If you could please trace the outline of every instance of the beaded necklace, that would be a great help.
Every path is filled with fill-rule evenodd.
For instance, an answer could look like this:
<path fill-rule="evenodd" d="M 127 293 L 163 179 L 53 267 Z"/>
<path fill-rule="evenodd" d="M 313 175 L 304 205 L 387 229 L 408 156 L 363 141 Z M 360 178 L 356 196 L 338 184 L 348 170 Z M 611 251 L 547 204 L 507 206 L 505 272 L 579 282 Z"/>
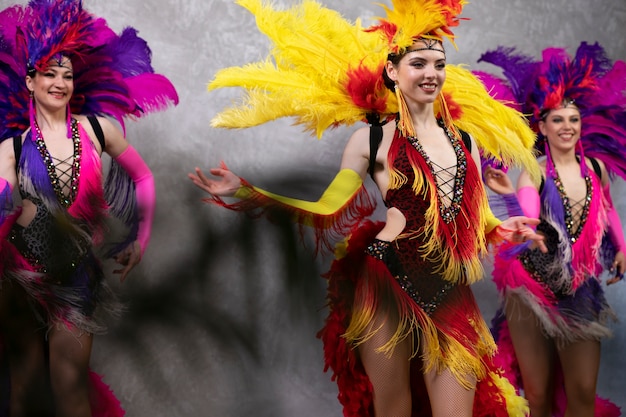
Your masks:
<path fill-rule="evenodd" d="M 417 137 L 413 136 L 406 137 L 412 146 L 418 151 L 425 161 L 429 168 L 438 191 L 437 197 L 440 214 L 444 222 L 448 224 L 453 221 L 461 209 L 464 189 L 465 176 L 467 168 L 467 159 L 460 142 L 445 126 L 442 126 L 447 136 L 450 141 L 457 158 L 457 170 L 455 175 L 454 184 L 451 193 L 450 203 L 447 207 L 443 202 L 441 198 L 440 192 L 443 192 L 439 186 L 433 164 L 420 143 Z"/>
<path fill-rule="evenodd" d="M 78 125 L 76 119 L 71 119 L 71 127 L 73 146 L 73 160 L 69 193 L 66 196 L 62 188 L 57 174 L 55 165 L 51 156 L 47 148 L 40 129 L 36 121 L 34 122 L 35 136 L 35 140 L 36 146 L 46 166 L 47 172 L 55 193 L 60 204 L 66 208 L 70 206 L 74 202 L 78 189 L 80 166 L 82 150 L 82 145 Z"/>
<path fill-rule="evenodd" d="M 566 193 L 556 167 L 554 167 L 554 176 L 555 174 L 554 182 L 562 200 L 563 204 L 565 217 L 564 219 L 567 232 L 571 243 L 575 243 L 582 231 L 583 226 L 588 216 L 593 189 L 593 185 L 589 174 L 586 174 L 584 178 L 586 185 L 586 195 L 578 227 L 574 231 L 574 219 L 572 209 L 569 198 Z"/>

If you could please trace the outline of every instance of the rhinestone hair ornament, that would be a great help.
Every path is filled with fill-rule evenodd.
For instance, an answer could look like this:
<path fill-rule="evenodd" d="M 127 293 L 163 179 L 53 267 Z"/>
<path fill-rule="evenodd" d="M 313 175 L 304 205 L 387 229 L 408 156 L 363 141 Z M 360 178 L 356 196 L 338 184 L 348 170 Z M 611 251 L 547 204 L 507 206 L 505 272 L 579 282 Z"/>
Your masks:
<path fill-rule="evenodd" d="M 325 7 L 315 0 L 302 0 L 283 11 L 265 0 L 234 0 L 255 16 L 257 27 L 270 41 L 269 54 L 265 59 L 242 66 L 220 69 L 208 85 L 209 91 L 226 87 L 238 87 L 245 91 L 241 101 L 220 111 L 211 121 L 211 126 L 223 128 L 243 128 L 257 126 L 279 118 L 287 117 L 319 138 L 329 128 L 361 122 L 381 124 L 398 117 L 401 104 L 382 76 L 390 56 L 404 54 L 407 50 L 425 48 L 444 53 L 442 42 L 446 38 L 454 45 L 453 29 L 464 19 L 459 17 L 465 4 L 465 0 L 390 0 L 390 7 L 378 4 L 387 14 L 383 17 L 375 17 L 372 26 L 364 26 L 360 18 L 351 23 L 334 10 Z M 440 96 L 434 103 L 434 115 L 441 118 L 448 130 L 462 129 L 470 133 L 479 147 L 510 165 L 536 166 L 534 155 L 526 150 L 534 144 L 534 136 L 522 119 L 522 115 L 491 98 L 479 80 L 468 70 L 460 66 L 446 64 L 446 79 Z M 416 45 L 416 40 L 425 41 L 425 45 Z M 493 115 L 490 120 L 485 120 L 484 114 Z"/>
<path fill-rule="evenodd" d="M 408 49 L 405 53 L 430 50 L 435 51 L 441 52 L 445 55 L 445 51 L 441 46 L 440 48 L 441 42 L 435 39 L 427 38 L 420 38 L 415 42 L 421 42 L 426 45 L 425 47 Z"/>

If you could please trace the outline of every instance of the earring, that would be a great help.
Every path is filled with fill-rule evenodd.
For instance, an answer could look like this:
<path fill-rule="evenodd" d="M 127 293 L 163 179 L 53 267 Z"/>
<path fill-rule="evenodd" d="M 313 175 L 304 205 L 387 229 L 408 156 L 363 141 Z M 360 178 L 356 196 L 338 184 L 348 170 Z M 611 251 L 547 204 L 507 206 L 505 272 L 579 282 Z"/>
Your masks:
<path fill-rule="evenodd" d="M 394 89 L 398 104 L 399 118 L 397 124 L 399 129 L 405 137 L 415 137 L 416 135 L 410 112 L 408 108 L 407 104 L 399 87 L 396 82 Z"/>

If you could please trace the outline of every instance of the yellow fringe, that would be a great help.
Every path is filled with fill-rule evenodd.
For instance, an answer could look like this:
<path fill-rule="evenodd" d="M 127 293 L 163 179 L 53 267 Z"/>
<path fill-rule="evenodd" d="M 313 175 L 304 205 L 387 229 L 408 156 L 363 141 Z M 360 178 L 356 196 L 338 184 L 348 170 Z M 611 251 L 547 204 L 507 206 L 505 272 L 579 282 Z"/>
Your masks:
<path fill-rule="evenodd" d="M 403 314 L 395 311 L 400 318 L 393 335 L 375 351 L 391 357 L 396 346 L 408 338 L 413 338 L 415 334 L 420 334 L 420 340 L 412 340 L 412 347 L 411 358 L 421 355 L 424 362 L 424 372 L 449 370 L 464 387 L 468 389 L 474 388 L 474 380 L 468 376 L 476 376 L 479 380 L 485 378 L 488 372 L 482 359 L 485 355 L 492 355 L 495 351 L 496 347 L 490 332 L 484 322 L 479 317 L 478 321 L 468 317 L 478 336 L 478 340 L 475 347 L 477 354 L 469 351 L 458 341 L 440 332 L 432 320 L 425 314 L 419 317 L 411 310 Z M 382 327 L 382 322 L 377 328 L 372 328 L 376 310 L 380 306 L 371 304 L 367 307 L 355 300 L 350 324 L 344 336 L 348 343 L 355 347 L 371 339 Z M 386 318 L 391 314 L 383 314 Z"/>
<path fill-rule="evenodd" d="M 415 128 L 412 119 L 411 114 L 409 110 L 405 99 L 400 89 L 396 84 L 394 88 L 395 93 L 399 106 L 399 119 L 397 122 L 397 126 L 401 133 L 406 137 L 416 137 Z"/>
<path fill-rule="evenodd" d="M 362 305 L 353 309 L 351 321 L 344 335 L 345 339 L 351 344 L 356 347 L 369 340 L 383 327 L 384 323 L 375 328 L 371 328 L 376 311 L 376 308 L 363 308 Z M 407 338 L 413 338 L 414 331 L 418 329 L 422 332 L 429 334 L 431 338 L 436 339 L 437 334 L 437 330 L 432 321 L 427 328 L 420 324 L 419 319 L 413 314 L 406 314 L 400 317 L 394 333 L 387 342 L 376 348 L 376 352 L 384 354 L 390 358 L 396 346 Z M 419 354 L 419 341 L 412 340 L 412 348 L 411 359 Z"/>
<path fill-rule="evenodd" d="M 478 256 L 472 259 L 458 260 L 454 259 L 454 247 L 461 243 L 455 240 L 451 242 L 443 242 L 439 229 L 439 209 L 434 187 L 426 187 L 423 182 L 424 175 L 416 172 L 416 184 L 419 176 L 421 189 L 414 188 L 416 195 L 423 194 L 428 190 L 430 194 L 429 198 L 430 204 L 424 215 L 426 220 L 422 232 L 410 232 L 402 234 L 397 238 L 421 239 L 425 241 L 419 249 L 419 255 L 438 266 L 435 270 L 436 273 L 441 274 L 442 278 L 450 282 L 458 282 L 459 278 L 463 277 L 465 283 L 470 284 L 482 280 L 484 273 L 483 265 Z M 477 234 L 475 242 L 469 244 L 476 244 L 477 253 L 485 253 L 487 249 L 486 234 L 501 222 L 492 214 L 484 192 L 477 189 L 475 198 L 480 198 L 482 202 L 478 212 L 479 229 L 486 232 Z M 458 227 L 458 221 L 464 219 L 458 219 L 453 225 Z M 453 240 L 456 234 L 452 232 Z M 461 211 L 458 215 L 465 215 Z M 467 217 L 465 221 L 470 221 Z M 428 239 L 423 238 L 428 235 Z"/>
<path fill-rule="evenodd" d="M 464 346 L 453 338 L 445 337 L 446 346 L 444 348 L 437 343 L 431 347 L 437 347 L 437 349 L 427 349 L 422 357 L 424 361 L 424 372 L 432 371 L 441 372 L 448 369 L 456 379 L 467 389 L 471 389 L 475 388 L 473 380 L 468 381 L 468 376 L 474 376 L 479 380 L 485 379 L 488 371 L 482 359 L 485 355 L 492 355 L 496 348 L 490 332 L 482 320 L 481 323 L 472 322 L 473 326 L 476 330 L 480 339 L 475 347 L 477 354 L 468 352 Z"/>
<path fill-rule="evenodd" d="M 439 112 L 446 128 L 453 133 L 453 134 L 457 139 L 461 139 L 461 135 L 454 123 L 454 121 L 451 114 L 443 93 L 443 88 L 438 95 Z"/>

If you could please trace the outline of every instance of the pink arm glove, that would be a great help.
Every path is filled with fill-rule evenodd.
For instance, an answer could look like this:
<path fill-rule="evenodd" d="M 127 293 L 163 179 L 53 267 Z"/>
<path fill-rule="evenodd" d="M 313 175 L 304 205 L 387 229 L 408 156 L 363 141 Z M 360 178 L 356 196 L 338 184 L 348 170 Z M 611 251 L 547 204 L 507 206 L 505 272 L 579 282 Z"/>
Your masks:
<path fill-rule="evenodd" d="M 538 219 L 540 214 L 540 197 L 537 189 L 531 186 L 525 186 L 517 190 L 517 198 L 519 202 L 521 208 L 525 216 L 534 219 Z"/>
<path fill-rule="evenodd" d="M 609 205 L 607 212 L 608 224 L 608 228 L 609 234 L 614 244 L 618 250 L 626 254 L 626 243 L 624 237 L 623 230 L 620 218 L 613 204 L 612 199 L 610 193 L 610 185 L 607 183 L 603 188 L 603 194 Z"/>
<path fill-rule="evenodd" d="M 146 249 L 150 238 L 156 202 L 154 178 L 151 171 L 139 154 L 130 144 L 122 153 L 115 158 L 115 159 L 128 174 L 135 184 L 135 188 L 139 214 L 139 220 L 137 240 L 139 241 L 141 248 L 142 256 Z"/>

